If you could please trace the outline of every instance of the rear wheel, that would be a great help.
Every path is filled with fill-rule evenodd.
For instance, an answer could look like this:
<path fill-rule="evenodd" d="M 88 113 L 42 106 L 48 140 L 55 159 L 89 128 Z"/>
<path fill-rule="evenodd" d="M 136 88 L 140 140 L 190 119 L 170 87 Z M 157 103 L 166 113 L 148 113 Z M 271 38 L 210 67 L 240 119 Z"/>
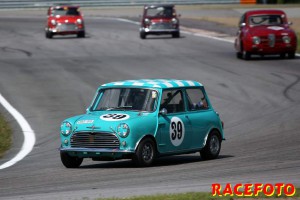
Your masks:
<path fill-rule="evenodd" d="M 68 154 L 69 153 L 64 152 L 60 152 L 61 162 L 62 160 L 63 165 L 67 168 L 78 168 L 81 164 L 83 162 L 83 158 L 73 157 Z"/>
<path fill-rule="evenodd" d="M 219 133 L 216 131 L 212 131 L 209 135 L 207 140 L 206 143 L 205 147 L 200 151 L 200 156 L 201 154 L 202 159 L 206 160 L 213 159 L 217 158 L 221 149 L 221 138 L 219 137 Z"/>
<path fill-rule="evenodd" d="M 155 144 L 153 140 L 149 138 L 145 138 L 147 139 L 142 140 L 138 147 L 134 156 L 133 155 L 133 160 L 136 165 L 138 166 L 145 167 L 150 166 L 153 162 L 156 156 L 156 151 Z"/>

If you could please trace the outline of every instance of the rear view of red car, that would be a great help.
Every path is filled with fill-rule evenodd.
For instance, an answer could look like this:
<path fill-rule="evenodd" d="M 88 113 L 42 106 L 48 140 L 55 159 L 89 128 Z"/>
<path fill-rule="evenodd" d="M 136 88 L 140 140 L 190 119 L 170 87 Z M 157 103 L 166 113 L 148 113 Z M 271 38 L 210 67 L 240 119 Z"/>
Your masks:
<path fill-rule="evenodd" d="M 83 18 L 78 6 L 53 6 L 48 9 L 48 11 L 47 16 L 48 14 L 47 22 L 45 30 L 45 34 L 46 38 L 51 38 L 55 35 L 63 35 L 76 34 L 78 38 L 79 37 L 85 37 L 85 30 Z"/>
<path fill-rule="evenodd" d="M 140 37 L 141 39 L 145 39 L 147 35 L 153 34 L 152 35 L 170 34 L 175 38 L 180 38 L 179 20 L 176 13 L 175 6 L 173 5 L 145 5 L 144 8 L 141 22 L 140 33 Z"/>
<path fill-rule="evenodd" d="M 294 31 L 290 28 L 289 23 L 287 19 L 286 13 L 281 10 L 251 10 L 253 11 L 248 11 L 242 15 L 239 24 L 239 29 L 235 40 L 235 44 L 236 54 L 238 58 L 250 59 L 252 55 L 262 55 L 260 56 L 275 54 L 280 55 L 281 58 L 285 58 L 287 54 L 288 58 L 294 58 L 297 46 L 297 37 Z"/>

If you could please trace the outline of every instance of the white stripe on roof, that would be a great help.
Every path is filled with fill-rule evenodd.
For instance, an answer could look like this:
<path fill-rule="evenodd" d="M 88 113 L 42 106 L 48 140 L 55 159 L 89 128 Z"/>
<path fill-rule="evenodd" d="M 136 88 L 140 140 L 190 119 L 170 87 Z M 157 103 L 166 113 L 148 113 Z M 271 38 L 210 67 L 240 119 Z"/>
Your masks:
<path fill-rule="evenodd" d="M 195 86 L 194 82 L 190 81 L 186 81 L 189 85 L 190 86 Z"/>
<path fill-rule="evenodd" d="M 135 82 L 131 85 L 138 86 L 143 86 L 145 84 L 141 82 Z"/>
<path fill-rule="evenodd" d="M 175 81 L 175 83 L 179 86 L 184 86 L 184 84 L 180 81 Z"/>
<path fill-rule="evenodd" d="M 124 82 L 116 82 L 112 85 L 124 85 Z"/>

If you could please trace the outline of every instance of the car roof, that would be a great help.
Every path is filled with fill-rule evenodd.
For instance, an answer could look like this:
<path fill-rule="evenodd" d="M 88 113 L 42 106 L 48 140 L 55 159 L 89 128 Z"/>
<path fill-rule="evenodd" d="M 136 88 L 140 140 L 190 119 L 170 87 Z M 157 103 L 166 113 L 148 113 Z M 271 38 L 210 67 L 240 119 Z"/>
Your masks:
<path fill-rule="evenodd" d="M 79 6 L 73 5 L 69 5 L 61 4 L 63 5 L 60 4 L 58 5 L 54 5 L 49 8 L 55 9 L 64 8 L 64 7 L 71 8 L 79 8 Z"/>
<path fill-rule="evenodd" d="M 285 12 L 281 10 L 273 9 L 264 9 L 262 10 L 251 10 L 246 12 L 247 15 L 253 15 L 268 14 L 278 14 L 282 15 L 280 14 L 285 14 Z"/>
<path fill-rule="evenodd" d="M 190 80 L 186 80 L 168 79 L 141 79 L 137 80 L 127 80 L 114 82 L 108 83 L 101 85 L 101 87 L 121 87 L 119 86 L 126 87 L 139 87 L 156 88 L 160 88 L 165 89 L 169 88 L 188 87 L 202 87 L 204 86 L 200 83 L 196 81 Z"/>
<path fill-rule="evenodd" d="M 174 7 L 174 5 L 172 4 L 148 4 L 150 5 L 146 5 L 143 7 L 147 8 L 151 7 L 150 8 L 165 7 Z"/>

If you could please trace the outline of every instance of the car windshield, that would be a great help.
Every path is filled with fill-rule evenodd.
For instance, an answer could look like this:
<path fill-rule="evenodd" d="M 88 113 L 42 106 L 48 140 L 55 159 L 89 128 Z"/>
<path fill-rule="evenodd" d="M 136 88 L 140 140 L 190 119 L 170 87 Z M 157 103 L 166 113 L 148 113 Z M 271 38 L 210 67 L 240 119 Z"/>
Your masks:
<path fill-rule="evenodd" d="M 155 8 L 149 7 L 146 11 L 146 16 L 149 17 L 172 17 L 176 14 L 173 13 L 173 8 L 171 7 L 153 7 Z"/>
<path fill-rule="evenodd" d="M 282 25 L 283 23 L 283 21 L 280 15 L 258 15 L 256 16 L 251 16 L 249 19 L 250 26 L 251 25 L 255 26 L 266 25 Z"/>
<path fill-rule="evenodd" d="M 152 112 L 156 110 L 156 106 L 157 102 L 158 94 L 156 90 L 136 88 L 113 88 L 107 89 L 100 90 L 96 99 L 91 109 L 95 111 L 108 110 L 118 110 L 145 111 Z"/>
<path fill-rule="evenodd" d="M 58 8 L 54 8 L 51 12 L 51 15 L 54 16 L 60 15 L 61 16 L 71 15 L 72 17 L 72 15 L 76 16 L 80 15 L 79 10 L 78 12 L 78 8 L 66 7 L 62 7 Z"/>

